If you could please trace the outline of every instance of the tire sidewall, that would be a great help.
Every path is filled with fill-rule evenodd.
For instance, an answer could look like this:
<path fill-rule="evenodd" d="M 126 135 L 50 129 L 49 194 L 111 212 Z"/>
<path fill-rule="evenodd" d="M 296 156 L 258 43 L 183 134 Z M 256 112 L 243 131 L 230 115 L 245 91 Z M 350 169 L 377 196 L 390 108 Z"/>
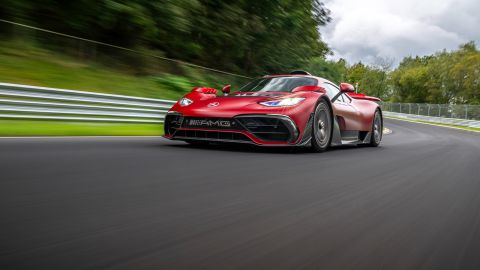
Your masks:
<path fill-rule="evenodd" d="M 314 111 L 312 131 L 311 147 L 313 151 L 318 152 L 322 152 L 326 151 L 329 147 L 332 141 L 333 121 L 331 109 L 329 105 L 326 101 L 322 99 L 316 106 Z M 323 145 L 317 140 L 316 132 L 316 128 L 315 125 L 318 125 L 318 119 L 317 110 L 321 109 L 319 110 L 325 110 L 327 113 L 327 118 L 329 119 L 329 123 L 328 138 L 327 142 Z"/>
<path fill-rule="evenodd" d="M 380 143 L 383 137 L 383 119 L 381 114 L 379 110 L 377 109 L 375 112 L 372 124 L 371 133 L 370 145 L 375 147 L 380 145 Z M 375 130 L 375 122 L 377 118 L 378 117 L 379 117 L 380 123 L 380 128 L 379 133 L 380 131 L 380 136 L 378 142 L 375 139 L 374 128 Z"/>

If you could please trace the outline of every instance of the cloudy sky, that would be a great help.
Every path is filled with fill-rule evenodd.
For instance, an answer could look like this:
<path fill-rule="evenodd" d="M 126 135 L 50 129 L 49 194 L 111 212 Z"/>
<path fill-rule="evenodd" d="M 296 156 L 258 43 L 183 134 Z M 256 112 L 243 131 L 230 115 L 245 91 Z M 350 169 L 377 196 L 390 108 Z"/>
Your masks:
<path fill-rule="evenodd" d="M 480 0 L 344 0 L 325 0 L 325 6 L 331 10 L 332 23 L 321 29 L 322 38 L 327 42 L 334 52 L 333 59 L 344 58 L 351 62 L 361 61 L 372 64 L 380 57 L 393 59 L 396 65 L 404 56 L 413 55 L 423 55 L 430 54 L 445 48 L 449 50 L 457 48 L 459 44 L 473 40 L 480 46 Z"/>

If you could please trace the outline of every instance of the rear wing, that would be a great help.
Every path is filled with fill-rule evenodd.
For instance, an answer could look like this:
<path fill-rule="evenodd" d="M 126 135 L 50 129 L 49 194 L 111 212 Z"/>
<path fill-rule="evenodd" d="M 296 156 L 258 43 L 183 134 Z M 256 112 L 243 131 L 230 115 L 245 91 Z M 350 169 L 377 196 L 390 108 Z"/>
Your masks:
<path fill-rule="evenodd" d="M 382 100 L 376 97 L 368 96 L 364 94 L 361 93 L 349 92 L 348 95 L 353 98 L 356 99 L 371 100 L 369 101 L 379 102 Z"/>

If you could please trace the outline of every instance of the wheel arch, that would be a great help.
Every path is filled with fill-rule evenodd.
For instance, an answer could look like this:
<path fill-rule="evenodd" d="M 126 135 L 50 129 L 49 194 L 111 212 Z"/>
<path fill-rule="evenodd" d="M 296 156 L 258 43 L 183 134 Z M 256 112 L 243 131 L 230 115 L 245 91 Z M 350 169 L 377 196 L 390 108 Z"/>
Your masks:
<path fill-rule="evenodd" d="M 330 112 L 332 119 L 334 118 L 333 107 L 333 105 L 331 101 L 326 95 L 321 95 L 317 100 L 314 107 L 313 108 L 312 113 L 314 113 L 317 106 L 322 100 L 325 100 L 329 107 L 330 108 Z"/>

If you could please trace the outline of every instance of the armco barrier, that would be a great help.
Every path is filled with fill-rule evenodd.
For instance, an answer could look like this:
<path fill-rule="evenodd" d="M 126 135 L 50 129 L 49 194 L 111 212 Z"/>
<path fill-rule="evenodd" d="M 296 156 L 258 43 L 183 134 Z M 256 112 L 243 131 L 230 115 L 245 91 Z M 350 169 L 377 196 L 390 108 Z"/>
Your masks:
<path fill-rule="evenodd" d="M 5 83 L 0 83 L 0 118 L 9 119 L 43 119 L 65 121 L 117 122 L 146 123 L 162 123 L 166 113 L 176 101 L 91 92 L 43 87 Z M 478 119 L 480 106 L 468 105 L 389 103 L 383 103 L 382 107 L 385 115 L 394 117 L 438 123 L 480 128 L 480 121 L 471 119 Z"/>
<path fill-rule="evenodd" d="M 154 123 L 162 123 L 165 115 L 168 110 L 176 101 L 108 94 L 71 90 L 4 83 L 0 83 L 0 118 L 15 119 L 41 119 L 74 121 L 111 122 Z"/>

